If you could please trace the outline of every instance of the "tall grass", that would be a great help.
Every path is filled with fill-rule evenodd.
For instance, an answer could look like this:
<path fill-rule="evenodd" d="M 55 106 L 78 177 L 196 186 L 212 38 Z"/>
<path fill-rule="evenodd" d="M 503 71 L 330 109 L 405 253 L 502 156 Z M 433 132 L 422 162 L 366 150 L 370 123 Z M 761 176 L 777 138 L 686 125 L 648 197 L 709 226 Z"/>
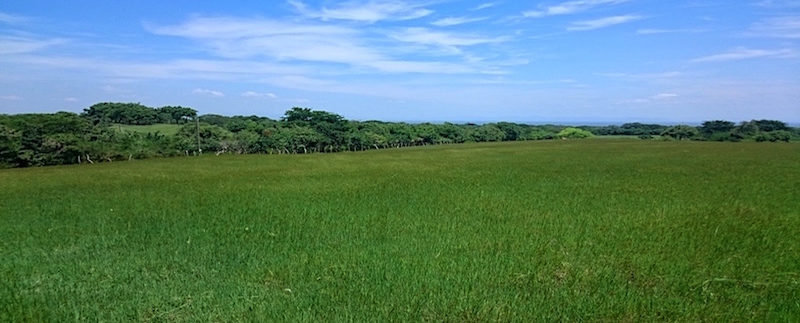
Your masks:
<path fill-rule="evenodd" d="M 691 320 L 734 321 L 751 320 L 792 321 L 800 319 L 800 144 L 778 144 L 589 140 L 455 145 L 334 154 L 229 156 L 148 160 L 94 165 L 2 170 L 0 174 L 0 321 L 50 320 L 283 321 L 413 321 Z"/>

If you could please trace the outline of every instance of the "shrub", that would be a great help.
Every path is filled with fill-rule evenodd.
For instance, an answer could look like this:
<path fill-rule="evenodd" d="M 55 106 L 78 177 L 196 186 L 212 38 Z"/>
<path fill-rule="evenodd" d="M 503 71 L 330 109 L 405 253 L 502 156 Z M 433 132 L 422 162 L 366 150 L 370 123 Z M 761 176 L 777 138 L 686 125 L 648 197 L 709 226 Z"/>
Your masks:
<path fill-rule="evenodd" d="M 560 131 L 557 135 L 560 138 L 565 138 L 576 139 L 592 137 L 593 135 L 592 133 L 586 130 L 581 129 L 572 127 L 568 127 Z"/>
<path fill-rule="evenodd" d="M 715 132 L 711 134 L 708 138 L 709 141 L 730 141 L 732 137 L 730 132 L 726 131 L 721 131 L 719 132 Z"/>

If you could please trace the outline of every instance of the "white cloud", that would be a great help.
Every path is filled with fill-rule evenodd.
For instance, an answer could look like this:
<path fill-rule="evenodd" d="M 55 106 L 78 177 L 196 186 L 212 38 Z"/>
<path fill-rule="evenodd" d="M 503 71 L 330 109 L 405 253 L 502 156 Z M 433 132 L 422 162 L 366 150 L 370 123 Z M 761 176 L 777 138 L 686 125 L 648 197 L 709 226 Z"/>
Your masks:
<path fill-rule="evenodd" d="M 661 101 L 661 102 L 673 99 L 678 97 L 679 95 L 675 93 L 659 93 L 654 95 L 647 98 L 638 98 L 618 101 L 617 104 L 642 104 Z"/>
<path fill-rule="evenodd" d="M 414 28 L 408 28 L 402 32 L 393 34 L 392 37 L 400 41 L 405 42 L 452 48 L 464 46 L 472 46 L 482 44 L 502 42 L 509 40 L 503 37 L 491 38 L 476 36 L 459 35 L 451 33 L 434 31 L 424 28 L 412 27 Z"/>
<path fill-rule="evenodd" d="M 225 95 L 222 92 L 213 90 L 198 88 L 192 91 L 193 94 L 204 95 L 212 96 L 217 97 L 222 97 Z"/>
<path fill-rule="evenodd" d="M 291 66 L 268 63 L 251 60 L 214 60 L 184 59 L 155 62 L 139 62 L 127 60 L 110 60 L 95 58 L 83 58 L 56 56 L 21 55 L 7 57 L 6 62 L 15 64 L 35 66 L 39 68 L 44 68 L 98 73 L 102 76 L 127 79 L 192 79 L 215 80 L 244 80 L 255 79 L 268 75 L 277 75 L 303 73 L 307 73 L 312 70 L 297 65 Z"/>
<path fill-rule="evenodd" d="M 488 18 L 482 17 L 447 17 L 435 21 L 430 24 L 441 27 L 451 26 L 464 24 L 473 22 L 482 21 Z"/>
<path fill-rule="evenodd" d="M 79 100 L 77 98 L 73 97 L 66 97 L 68 98 L 64 98 L 63 101 L 68 102 L 78 102 Z"/>
<path fill-rule="evenodd" d="M 753 36 L 781 38 L 796 39 L 800 39 L 800 16 L 785 16 L 783 17 L 779 17 L 767 19 L 753 24 L 747 34 Z"/>
<path fill-rule="evenodd" d="M 603 5 L 610 5 L 622 3 L 629 1 L 630 0 L 577 0 L 573 1 L 568 1 L 549 6 L 542 7 L 537 10 L 532 10 L 523 12 L 523 17 L 536 18 L 550 16 L 572 14 L 592 9 L 592 8 Z"/>
<path fill-rule="evenodd" d="M 1 12 L 0 13 L 0 23 L 3 23 L 13 25 L 22 23 L 26 22 L 30 19 L 29 18 L 21 16 L 9 14 Z"/>
<path fill-rule="evenodd" d="M 246 91 L 241 94 L 242 97 L 253 98 L 258 98 L 267 97 L 272 99 L 276 99 L 277 97 L 278 96 L 273 93 L 263 93 L 252 91 Z"/>
<path fill-rule="evenodd" d="M 759 49 L 737 48 L 724 53 L 717 54 L 701 57 L 691 60 L 693 62 L 712 62 L 729 61 L 750 59 L 763 58 L 789 58 L 796 57 L 797 53 L 793 50 L 789 49 L 781 49 L 773 50 Z"/>
<path fill-rule="evenodd" d="M 677 95 L 679 94 L 671 93 L 660 93 L 650 97 L 654 100 L 662 100 L 671 99 L 679 96 Z"/>
<path fill-rule="evenodd" d="M 5 54 L 17 54 L 34 52 L 56 45 L 62 44 L 67 41 L 63 39 L 46 39 L 44 40 L 18 37 L 12 37 L 0 36 L 0 55 Z"/>
<path fill-rule="evenodd" d="M 702 29 L 639 29 L 635 32 L 640 35 L 665 34 L 672 33 L 699 33 L 705 31 Z"/>
<path fill-rule="evenodd" d="M 403 1 L 395 0 L 348 1 L 339 3 L 339 6 L 331 8 L 324 7 L 317 10 L 309 9 L 306 4 L 298 0 L 290 0 L 289 3 L 299 12 L 307 17 L 316 18 L 324 20 L 347 20 L 371 23 L 385 20 L 394 21 L 418 19 L 434 12 L 425 8 L 423 4 L 415 4 Z"/>
<path fill-rule="evenodd" d="M 0 96 L 0 99 L 5 100 L 12 101 L 16 101 L 23 100 L 23 98 L 19 96 L 15 95 L 2 95 L 4 96 Z"/>
<path fill-rule="evenodd" d="M 104 85 L 101 89 L 106 92 L 113 92 L 117 91 L 117 88 L 111 85 Z"/>
<path fill-rule="evenodd" d="M 755 5 L 764 7 L 773 8 L 785 8 L 800 7 L 800 0 L 763 0 L 755 3 Z"/>
<path fill-rule="evenodd" d="M 215 18 L 194 18 L 181 25 L 148 28 L 156 34 L 177 36 L 204 41 L 216 54 L 224 57 L 237 58 L 265 56 L 281 60 L 295 60 L 319 62 L 329 62 L 350 64 L 358 62 L 379 60 L 383 58 L 380 54 L 362 44 L 358 38 L 359 30 L 337 26 L 291 23 L 265 19 Z"/>
<path fill-rule="evenodd" d="M 386 72 L 395 73 L 418 73 L 441 74 L 453 74 L 474 73 L 478 73 L 479 71 L 471 67 L 465 65 L 442 62 L 430 62 L 408 61 L 378 61 L 374 62 L 370 62 L 370 67 Z"/>
<path fill-rule="evenodd" d="M 632 15 L 624 15 L 620 16 L 614 16 L 591 20 L 573 22 L 571 26 L 567 27 L 567 30 L 574 31 L 582 31 L 593 30 L 638 20 L 642 19 L 642 16 Z"/>
<path fill-rule="evenodd" d="M 496 3 L 492 2 L 486 2 L 488 3 L 483 3 L 473 8 L 472 11 L 475 11 L 487 9 L 496 6 Z"/>
<path fill-rule="evenodd" d="M 469 73 L 493 68 L 492 62 L 480 61 L 480 68 L 464 63 L 429 61 L 410 61 L 396 58 L 388 53 L 410 52 L 410 49 L 383 41 L 376 41 L 374 35 L 367 34 L 364 30 L 350 27 L 278 21 L 267 19 L 227 18 L 223 17 L 211 18 L 201 18 L 195 17 L 180 25 L 168 26 L 146 26 L 155 34 L 183 37 L 199 41 L 206 46 L 213 54 L 230 59 L 271 59 L 278 63 L 293 62 L 345 64 L 350 67 L 367 68 L 390 73 Z M 397 32 L 385 31 L 390 37 L 403 42 L 437 47 L 437 51 L 444 49 L 450 54 L 461 53 L 460 47 L 505 41 L 506 39 L 430 31 L 424 28 L 410 28 Z M 430 54 L 422 52 L 414 52 L 418 55 Z M 429 57 L 434 60 L 438 57 Z"/>
<path fill-rule="evenodd" d="M 675 71 L 667 71 L 669 72 L 651 73 L 601 73 L 597 75 L 618 78 L 622 78 L 636 80 L 640 80 L 644 79 L 649 80 L 657 80 L 670 79 L 685 75 L 681 72 Z"/>

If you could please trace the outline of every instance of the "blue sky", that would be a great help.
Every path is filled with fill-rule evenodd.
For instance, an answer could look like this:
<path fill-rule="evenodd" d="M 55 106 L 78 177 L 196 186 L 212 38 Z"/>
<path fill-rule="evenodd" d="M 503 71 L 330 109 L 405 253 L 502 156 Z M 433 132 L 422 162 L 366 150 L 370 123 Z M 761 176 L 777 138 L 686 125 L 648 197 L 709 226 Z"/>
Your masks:
<path fill-rule="evenodd" d="M 800 0 L 687 0 L 449 1 L 445 0 L 259 1 L 73 1 L 5 0 L 0 3 L 0 113 L 52 112 L 61 110 L 78 112 L 99 101 L 140 102 L 149 106 L 180 105 L 193 107 L 203 114 L 281 116 L 289 107 L 300 106 L 330 111 L 355 120 L 462 121 L 695 122 L 714 119 L 738 121 L 764 118 L 800 122 Z"/>

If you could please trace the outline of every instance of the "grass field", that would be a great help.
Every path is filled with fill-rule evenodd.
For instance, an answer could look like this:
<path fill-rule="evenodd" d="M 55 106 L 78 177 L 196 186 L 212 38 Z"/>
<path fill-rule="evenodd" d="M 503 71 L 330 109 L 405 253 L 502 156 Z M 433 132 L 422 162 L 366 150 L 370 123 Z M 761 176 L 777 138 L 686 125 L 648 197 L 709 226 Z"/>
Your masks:
<path fill-rule="evenodd" d="M 142 125 L 136 125 L 114 124 L 110 128 L 123 132 L 136 132 L 145 134 L 150 133 L 155 133 L 157 132 L 169 136 L 175 135 L 184 125 L 182 124 L 164 124 Z"/>
<path fill-rule="evenodd" d="M 454 321 L 800 321 L 800 144 L 671 142 L 613 139 L 453 145 L 336 154 L 231 156 L 160 159 L 90 165 L 0 170 L 0 321 L 96 321 Z"/>

